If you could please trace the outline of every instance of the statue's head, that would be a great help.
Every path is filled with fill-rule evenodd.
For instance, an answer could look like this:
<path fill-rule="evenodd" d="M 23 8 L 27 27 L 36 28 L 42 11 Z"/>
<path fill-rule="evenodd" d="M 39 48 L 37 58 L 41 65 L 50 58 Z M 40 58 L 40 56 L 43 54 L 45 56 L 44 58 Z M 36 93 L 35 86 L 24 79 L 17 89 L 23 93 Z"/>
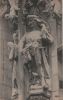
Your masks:
<path fill-rule="evenodd" d="M 46 27 L 49 32 L 49 26 L 47 22 L 41 18 L 38 17 L 40 16 L 32 15 L 28 15 L 27 17 L 27 21 L 26 25 L 27 23 L 27 28 L 31 30 L 31 31 L 36 30 L 37 30 L 41 31 L 42 27 L 44 30 Z"/>
<path fill-rule="evenodd" d="M 35 19 L 35 17 L 38 17 L 35 15 L 28 15 L 27 18 L 27 25 L 31 25 L 36 22 Z"/>
<path fill-rule="evenodd" d="M 36 30 L 40 29 L 40 25 L 41 21 L 40 21 L 38 16 L 34 15 L 28 15 L 27 18 L 27 24 L 26 22 L 28 29 L 33 30 L 34 29 L 38 29 Z"/>

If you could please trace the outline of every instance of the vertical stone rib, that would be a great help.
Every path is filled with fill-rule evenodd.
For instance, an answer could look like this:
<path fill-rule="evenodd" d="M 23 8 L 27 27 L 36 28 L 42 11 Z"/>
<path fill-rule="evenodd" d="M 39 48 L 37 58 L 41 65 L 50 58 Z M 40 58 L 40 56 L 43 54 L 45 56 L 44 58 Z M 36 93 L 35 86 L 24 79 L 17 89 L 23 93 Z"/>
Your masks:
<path fill-rule="evenodd" d="M 11 70 L 10 66 L 8 62 L 10 62 L 8 60 L 8 56 L 7 43 L 9 41 L 10 37 L 9 31 L 8 24 L 6 20 L 2 18 L 0 18 L 0 100 L 8 100 L 9 99 L 10 100 L 11 94 L 11 71 L 9 70 Z"/>
<path fill-rule="evenodd" d="M 25 95 L 24 90 L 25 92 L 24 87 L 24 73 L 23 62 L 22 64 L 23 60 L 21 57 L 21 54 L 19 52 L 19 56 L 18 54 L 19 58 L 18 63 L 18 79 L 19 77 L 18 84 L 19 96 L 19 100 L 24 100 L 25 99 Z M 20 40 L 24 33 L 24 28 L 22 18 L 23 20 L 23 7 L 25 0 L 19 0 L 19 6 L 20 10 L 18 16 L 18 26 L 19 36 L 19 40 Z"/>

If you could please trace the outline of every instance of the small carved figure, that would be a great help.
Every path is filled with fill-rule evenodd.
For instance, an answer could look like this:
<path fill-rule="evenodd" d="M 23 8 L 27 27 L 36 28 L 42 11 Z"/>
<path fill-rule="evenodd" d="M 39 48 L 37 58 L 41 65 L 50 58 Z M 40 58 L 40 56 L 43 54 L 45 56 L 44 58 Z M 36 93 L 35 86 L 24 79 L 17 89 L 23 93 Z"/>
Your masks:
<path fill-rule="evenodd" d="M 19 11 L 18 4 L 18 0 L 9 0 L 10 6 L 10 13 L 5 14 L 5 18 L 12 19 L 15 17 L 18 17 L 18 9 Z"/>
<path fill-rule="evenodd" d="M 12 65 L 12 97 L 19 95 L 18 94 L 18 88 L 16 75 L 17 73 L 16 74 L 17 69 L 15 68 L 17 68 L 18 54 L 17 46 L 18 44 L 18 35 L 19 34 L 15 33 L 13 35 L 13 42 L 8 42 L 8 46 L 11 50 L 10 49 L 9 59 Z"/>

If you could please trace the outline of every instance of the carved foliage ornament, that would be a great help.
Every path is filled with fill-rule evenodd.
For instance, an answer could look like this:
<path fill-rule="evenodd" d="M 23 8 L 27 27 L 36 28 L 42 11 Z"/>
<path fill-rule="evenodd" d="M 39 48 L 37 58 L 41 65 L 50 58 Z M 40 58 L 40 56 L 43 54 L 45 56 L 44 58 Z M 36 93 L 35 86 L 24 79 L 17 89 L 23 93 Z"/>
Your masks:
<path fill-rule="evenodd" d="M 25 17 L 28 15 L 38 15 L 40 17 L 44 16 L 46 18 L 50 16 L 51 15 L 55 17 L 56 19 L 57 17 L 61 18 L 61 2 L 58 0 L 26 0 L 25 7 L 24 5 L 23 13 Z"/>
<path fill-rule="evenodd" d="M 47 6 L 49 4 L 49 0 L 26 0 L 24 11 L 25 16 L 26 15 L 31 14 L 36 14 L 40 13 L 40 14 L 45 12 L 43 11 L 48 12 L 44 10 L 49 9 L 49 5 L 47 9 Z"/>

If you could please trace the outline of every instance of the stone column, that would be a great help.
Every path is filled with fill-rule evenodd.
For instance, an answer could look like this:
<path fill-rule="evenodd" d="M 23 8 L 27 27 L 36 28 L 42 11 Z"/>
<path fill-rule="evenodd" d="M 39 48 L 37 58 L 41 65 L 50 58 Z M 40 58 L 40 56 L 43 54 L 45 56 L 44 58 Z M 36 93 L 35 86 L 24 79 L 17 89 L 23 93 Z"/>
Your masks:
<path fill-rule="evenodd" d="M 51 56 L 50 54 L 51 59 L 51 63 L 52 69 L 51 68 L 52 76 L 51 74 L 52 81 L 51 79 L 52 92 L 52 100 L 59 100 L 59 83 L 58 70 L 58 66 L 57 53 L 57 33 L 56 24 L 56 20 L 52 18 L 51 17 L 50 24 L 51 28 L 51 32 L 54 38 L 54 42 L 52 46 L 51 47 Z"/>
<path fill-rule="evenodd" d="M 11 37 L 10 36 L 9 30 L 8 23 L 5 19 L 0 17 L 0 100 L 10 100 L 11 96 L 11 68 L 9 64 L 8 55 L 8 50 L 7 43 Z"/>
<path fill-rule="evenodd" d="M 18 84 L 19 98 L 17 99 L 21 100 L 24 100 L 25 98 L 25 87 L 24 83 L 25 85 L 24 80 L 25 82 L 24 76 L 24 72 L 23 59 L 21 58 L 21 54 L 19 52 L 18 59 L 19 59 L 18 62 L 18 70 L 17 68 L 18 72 L 18 77 L 19 81 L 18 79 Z M 22 17 L 23 19 L 23 8 L 25 1 L 26 0 L 19 0 L 19 6 L 20 10 L 18 16 L 18 33 L 19 31 L 18 36 L 19 42 L 20 40 L 24 34 L 25 32 L 24 33 L 25 29 L 25 26 L 24 28 Z"/>

